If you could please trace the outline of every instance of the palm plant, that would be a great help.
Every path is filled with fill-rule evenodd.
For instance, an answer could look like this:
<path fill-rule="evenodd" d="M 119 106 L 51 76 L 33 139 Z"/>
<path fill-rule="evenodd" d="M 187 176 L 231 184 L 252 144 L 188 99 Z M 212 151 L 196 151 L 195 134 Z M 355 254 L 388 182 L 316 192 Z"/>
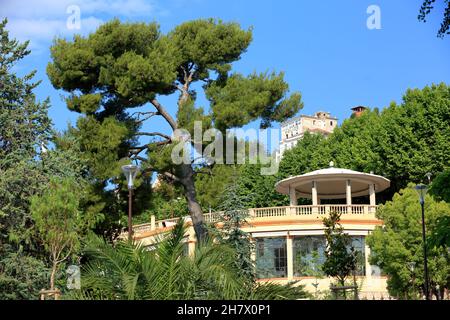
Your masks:
<path fill-rule="evenodd" d="M 230 247 L 210 241 L 206 241 L 198 245 L 193 256 L 186 256 L 183 249 L 185 232 L 185 228 L 180 221 L 165 239 L 161 239 L 152 251 L 138 244 L 127 242 L 118 242 L 113 246 L 97 236 L 89 236 L 84 252 L 88 261 L 82 270 L 81 289 L 73 291 L 66 297 L 70 299 L 110 299 L 114 300 L 131 299 L 153 299 L 157 300 L 172 299 L 231 299 L 293 299 L 306 297 L 302 286 L 270 284 L 260 284 L 240 273 L 236 266 L 235 259 L 235 253 Z"/>

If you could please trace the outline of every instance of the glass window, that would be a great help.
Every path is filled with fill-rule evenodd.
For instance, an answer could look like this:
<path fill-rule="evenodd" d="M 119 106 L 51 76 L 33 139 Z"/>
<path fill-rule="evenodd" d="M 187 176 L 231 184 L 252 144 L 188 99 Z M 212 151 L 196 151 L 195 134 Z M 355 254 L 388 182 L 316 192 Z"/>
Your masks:
<path fill-rule="evenodd" d="M 293 240 L 293 249 L 294 269 L 293 267 L 294 276 L 322 276 L 323 274 L 321 267 L 325 260 L 325 256 L 326 242 L 324 236 L 296 236 Z"/>
<path fill-rule="evenodd" d="M 256 260 L 257 278 L 280 278 L 287 277 L 287 267 L 286 244 L 286 239 L 283 237 L 275 237 L 271 238 L 256 238 Z"/>
<path fill-rule="evenodd" d="M 365 275 L 365 240 L 364 236 L 351 236 L 351 246 L 355 249 L 357 258 L 356 275 L 361 275 L 361 276 Z"/>

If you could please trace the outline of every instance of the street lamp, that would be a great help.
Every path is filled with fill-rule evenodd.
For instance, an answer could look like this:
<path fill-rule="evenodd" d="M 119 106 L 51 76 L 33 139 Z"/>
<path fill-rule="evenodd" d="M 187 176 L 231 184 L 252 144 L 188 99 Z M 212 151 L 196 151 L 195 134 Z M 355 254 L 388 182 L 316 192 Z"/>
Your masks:
<path fill-rule="evenodd" d="M 429 300 L 429 285 L 427 257 L 426 231 L 425 226 L 424 206 L 425 200 L 425 196 L 427 192 L 427 186 L 423 184 L 418 184 L 415 188 L 418 193 L 421 206 L 422 218 L 422 233 L 423 241 L 424 263 L 424 276 L 425 292 L 426 300 Z"/>
<path fill-rule="evenodd" d="M 430 172 L 428 172 L 424 175 L 427 177 L 429 185 L 431 183 L 431 179 L 432 173 Z"/>
<path fill-rule="evenodd" d="M 127 180 L 127 184 L 129 193 L 128 200 L 129 204 L 128 213 L 128 238 L 130 242 L 132 238 L 132 195 L 134 184 L 134 180 L 139 170 L 139 167 L 135 165 L 131 164 L 127 165 L 122 166 L 122 170 Z"/>

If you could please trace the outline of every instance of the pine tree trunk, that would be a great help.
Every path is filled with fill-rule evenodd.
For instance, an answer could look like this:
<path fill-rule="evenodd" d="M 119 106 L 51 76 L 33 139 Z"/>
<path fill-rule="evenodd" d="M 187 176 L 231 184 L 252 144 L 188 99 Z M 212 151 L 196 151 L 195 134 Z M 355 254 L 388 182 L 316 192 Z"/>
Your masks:
<path fill-rule="evenodd" d="M 198 243 L 200 242 L 206 237 L 207 233 L 204 223 L 203 213 L 201 207 L 198 202 L 196 198 L 196 192 L 195 188 L 193 170 L 190 164 L 181 164 L 181 183 L 184 187 L 185 191 L 185 195 L 187 202 L 193 225 L 196 235 Z"/>
<path fill-rule="evenodd" d="M 181 174 L 180 181 L 184 188 L 185 192 L 185 196 L 187 201 L 188 207 L 197 239 L 198 242 L 200 242 L 206 237 L 207 233 L 204 223 L 203 213 L 201 207 L 198 202 L 196 198 L 196 193 L 194 181 L 194 172 L 192 168 L 191 164 L 181 164 Z M 179 96 L 178 105 L 178 109 L 181 110 L 190 97 L 189 92 L 190 79 L 185 79 L 186 82 L 183 87 L 183 93 Z"/>

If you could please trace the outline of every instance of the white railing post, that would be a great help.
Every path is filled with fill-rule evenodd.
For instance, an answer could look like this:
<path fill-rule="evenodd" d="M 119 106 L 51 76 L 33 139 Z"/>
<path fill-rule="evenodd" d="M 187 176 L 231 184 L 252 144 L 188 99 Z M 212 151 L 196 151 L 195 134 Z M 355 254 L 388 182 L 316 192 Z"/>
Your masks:
<path fill-rule="evenodd" d="M 151 221 L 150 230 L 155 230 L 156 228 L 156 224 L 155 215 L 151 215 Z"/>
<path fill-rule="evenodd" d="M 286 214 L 287 215 L 291 216 L 295 215 L 295 214 L 296 207 L 294 206 L 289 206 L 291 207 L 287 207 L 286 210 L 287 211 Z"/>

